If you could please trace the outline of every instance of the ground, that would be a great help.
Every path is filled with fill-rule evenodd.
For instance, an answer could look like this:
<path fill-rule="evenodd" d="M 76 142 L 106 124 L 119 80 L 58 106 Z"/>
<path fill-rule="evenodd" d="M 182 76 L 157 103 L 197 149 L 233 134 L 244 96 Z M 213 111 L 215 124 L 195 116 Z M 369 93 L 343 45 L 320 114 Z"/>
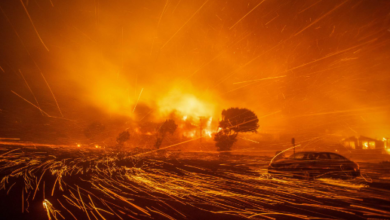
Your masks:
<path fill-rule="evenodd" d="M 362 176 L 354 179 L 346 178 L 334 178 L 302 179 L 267 174 L 267 167 L 271 157 L 263 156 L 249 156 L 227 155 L 219 158 L 217 154 L 195 153 L 183 153 L 158 152 L 153 154 L 147 153 L 117 153 L 101 149 L 60 148 L 44 147 L 30 148 L 29 147 L 1 147 L 0 158 L 1 181 L 0 188 L 0 212 L 3 219 L 161 219 L 390 219 L 390 163 L 376 163 L 360 162 Z"/>

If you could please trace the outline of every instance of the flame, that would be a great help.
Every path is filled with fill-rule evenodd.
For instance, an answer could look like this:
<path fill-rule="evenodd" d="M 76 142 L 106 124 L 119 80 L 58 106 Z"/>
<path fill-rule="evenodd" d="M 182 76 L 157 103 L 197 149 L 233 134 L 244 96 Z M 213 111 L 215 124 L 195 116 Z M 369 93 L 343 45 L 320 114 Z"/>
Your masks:
<path fill-rule="evenodd" d="M 214 114 L 214 106 L 211 101 L 202 100 L 194 94 L 190 93 L 184 93 L 180 90 L 174 90 L 166 96 L 159 100 L 157 104 L 158 104 L 161 113 L 165 113 L 173 111 L 171 110 L 176 110 L 180 112 L 180 113 L 184 115 L 183 120 L 187 120 L 189 116 L 195 117 L 204 116 L 210 116 Z"/>
<path fill-rule="evenodd" d="M 195 131 L 191 132 L 187 132 L 182 134 L 187 137 L 192 137 L 190 138 L 194 137 L 196 132 Z"/>
<path fill-rule="evenodd" d="M 207 123 L 207 126 L 210 127 L 212 122 L 212 117 L 210 117 Z"/>

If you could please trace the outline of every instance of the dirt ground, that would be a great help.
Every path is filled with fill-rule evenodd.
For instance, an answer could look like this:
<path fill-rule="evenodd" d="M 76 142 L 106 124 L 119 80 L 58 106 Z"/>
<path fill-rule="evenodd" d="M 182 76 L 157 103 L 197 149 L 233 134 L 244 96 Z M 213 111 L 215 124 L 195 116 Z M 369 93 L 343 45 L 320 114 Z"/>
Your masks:
<path fill-rule="evenodd" d="M 219 156 L 215 154 L 199 153 L 177 153 L 167 152 L 137 156 L 127 153 L 119 154 L 102 150 L 59 149 L 45 148 L 30 149 L 29 148 L 2 148 L 0 167 L 1 172 L 0 209 L 0 219 L 161 219 L 390 219 L 390 164 L 385 162 L 380 163 L 360 162 L 362 176 L 353 179 L 349 178 L 322 177 L 317 179 L 302 179 L 268 174 L 267 167 L 271 157 L 267 156 L 249 156 L 229 155 Z"/>

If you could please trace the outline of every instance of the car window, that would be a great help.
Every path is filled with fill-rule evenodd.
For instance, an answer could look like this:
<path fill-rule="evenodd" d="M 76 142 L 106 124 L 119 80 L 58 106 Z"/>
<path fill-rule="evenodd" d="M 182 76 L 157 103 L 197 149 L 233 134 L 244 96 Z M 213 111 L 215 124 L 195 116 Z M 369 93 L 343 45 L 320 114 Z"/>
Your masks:
<path fill-rule="evenodd" d="M 341 156 L 336 154 L 331 153 L 329 154 L 330 158 L 330 159 L 335 160 L 345 160 L 345 158 Z"/>
<path fill-rule="evenodd" d="M 325 160 L 329 159 L 329 157 L 327 153 L 318 153 L 316 159 L 319 160 Z"/>
<path fill-rule="evenodd" d="M 301 153 L 297 153 L 290 156 L 290 158 L 295 159 L 304 159 L 304 158 L 306 154 L 307 153 L 305 153 L 299 152 Z"/>
<path fill-rule="evenodd" d="M 312 160 L 316 159 L 316 154 L 314 153 L 307 153 L 305 158 L 304 159 L 308 160 Z"/>

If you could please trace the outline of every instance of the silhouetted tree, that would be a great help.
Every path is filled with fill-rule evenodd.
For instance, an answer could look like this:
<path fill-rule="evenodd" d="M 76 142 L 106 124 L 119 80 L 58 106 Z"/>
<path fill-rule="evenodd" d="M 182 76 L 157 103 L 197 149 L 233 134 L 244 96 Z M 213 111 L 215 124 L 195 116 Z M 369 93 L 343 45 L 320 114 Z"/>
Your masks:
<path fill-rule="evenodd" d="M 228 130 L 229 132 L 233 132 L 237 133 L 240 132 L 255 132 L 258 128 L 259 127 L 258 122 L 258 118 L 255 113 L 250 110 L 243 108 L 230 108 L 222 111 L 222 119 L 219 124 L 220 127 L 224 130 Z"/>
<path fill-rule="evenodd" d="M 255 113 L 250 110 L 243 108 L 231 108 L 222 111 L 222 119 L 219 123 L 220 131 L 213 137 L 216 142 L 216 146 L 218 151 L 230 151 L 233 145 L 237 140 L 236 138 L 239 132 L 256 132 L 257 128 L 259 127 L 258 122 L 258 118 Z"/>
<path fill-rule="evenodd" d="M 239 133 L 232 134 L 228 134 L 226 133 L 222 130 L 215 134 L 214 139 L 216 142 L 216 146 L 218 151 L 230 151 L 233 145 L 237 140 L 236 138 L 238 134 Z"/>
<path fill-rule="evenodd" d="M 123 147 L 125 142 L 129 140 L 130 138 L 130 134 L 128 130 L 122 132 L 117 136 L 116 140 L 117 142 L 116 148 L 118 149 L 116 150 L 121 150 Z"/>
<path fill-rule="evenodd" d="M 175 131 L 177 127 L 177 125 L 173 119 L 168 119 L 170 120 L 166 120 L 159 129 L 157 133 L 157 139 L 155 145 L 155 146 L 158 150 L 161 145 L 164 138 L 167 133 L 173 134 Z"/>
<path fill-rule="evenodd" d="M 118 135 L 118 138 L 117 136 L 116 140 L 118 144 L 122 144 L 130 139 L 130 135 L 129 131 L 125 130 L 127 131 L 124 131 Z"/>

